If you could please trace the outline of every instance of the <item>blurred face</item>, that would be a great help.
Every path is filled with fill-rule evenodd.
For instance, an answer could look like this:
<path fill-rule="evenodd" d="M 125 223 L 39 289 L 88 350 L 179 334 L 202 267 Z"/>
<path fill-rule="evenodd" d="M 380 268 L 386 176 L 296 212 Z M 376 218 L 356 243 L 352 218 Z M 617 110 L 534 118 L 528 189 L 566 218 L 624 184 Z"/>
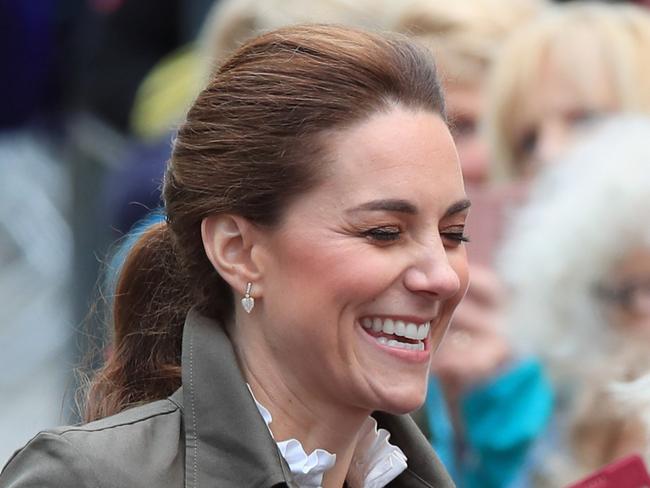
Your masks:
<path fill-rule="evenodd" d="M 576 62 L 588 64 L 581 66 L 583 72 L 589 73 L 588 81 L 578 79 L 576 72 L 558 67 L 547 61 L 537 85 L 530 90 L 530 94 L 517 108 L 513 125 L 515 131 L 513 148 L 516 160 L 521 169 L 521 175 L 525 177 L 534 175 L 545 165 L 561 156 L 577 138 L 587 133 L 597 118 L 615 109 L 617 105 L 611 80 L 600 60 L 583 58 Z"/>
<path fill-rule="evenodd" d="M 614 268 L 613 272 L 607 281 L 601 285 L 601 296 L 605 304 L 610 323 L 624 331 L 634 334 L 638 334 L 646 338 L 650 337 L 650 248 L 644 247 L 638 247 L 629 252 Z"/>
<path fill-rule="evenodd" d="M 449 82 L 445 87 L 445 94 L 448 116 L 452 125 L 452 132 L 457 149 L 464 179 L 466 185 L 480 186 L 487 181 L 489 174 L 489 151 L 479 129 L 480 121 L 483 110 L 483 92 L 480 84 L 465 84 Z"/>
<path fill-rule="evenodd" d="M 328 136 L 329 161 L 324 182 L 292 203 L 279 226 L 266 232 L 264 244 L 257 256 L 263 274 L 264 292 L 260 304 L 263 327 L 257 328 L 254 339 L 270 350 L 273 358 L 267 366 L 295 383 L 296 389 L 326 402 L 369 411 L 408 412 L 418 407 L 424 400 L 430 358 L 444 336 L 452 313 L 465 291 L 468 279 L 464 242 L 464 225 L 468 207 L 457 156 L 448 128 L 437 114 L 396 108 L 387 113 L 379 113 L 352 127 Z"/>

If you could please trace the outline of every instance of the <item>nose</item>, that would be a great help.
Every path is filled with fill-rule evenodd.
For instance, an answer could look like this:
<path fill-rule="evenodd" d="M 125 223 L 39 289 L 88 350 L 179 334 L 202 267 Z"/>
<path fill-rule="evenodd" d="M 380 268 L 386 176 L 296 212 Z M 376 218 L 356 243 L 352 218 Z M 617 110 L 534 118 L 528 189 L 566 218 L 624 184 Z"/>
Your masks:
<path fill-rule="evenodd" d="M 422 248 L 421 252 L 416 257 L 413 263 L 406 271 L 404 275 L 404 284 L 406 288 L 412 292 L 425 294 L 433 296 L 438 299 L 445 299 L 454 296 L 460 291 L 461 285 L 461 278 L 456 270 L 452 265 L 450 257 L 441 242 L 438 242 L 435 247 Z"/>
<path fill-rule="evenodd" d="M 540 127 L 537 141 L 534 149 L 533 158 L 538 166 L 542 167 L 557 160 L 563 153 L 570 143 L 571 137 L 571 130 L 567 123 L 560 119 L 552 119 L 544 122 Z"/>

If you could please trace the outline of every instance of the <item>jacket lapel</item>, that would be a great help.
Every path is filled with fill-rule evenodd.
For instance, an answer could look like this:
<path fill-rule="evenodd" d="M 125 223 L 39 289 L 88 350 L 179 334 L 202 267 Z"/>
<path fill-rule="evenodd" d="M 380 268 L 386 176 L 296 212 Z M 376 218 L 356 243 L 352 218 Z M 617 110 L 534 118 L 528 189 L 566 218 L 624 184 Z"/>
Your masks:
<path fill-rule="evenodd" d="M 454 484 L 426 438 L 409 415 L 396 416 L 381 412 L 374 412 L 373 417 L 377 420 L 378 426 L 383 428 L 390 432 L 390 442 L 400 447 L 407 458 L 407 469 L 388 485 L 389 487 L 412 488 L 454 488 Z"/>
<path fill-rule="evenodd" d="M 183 401 L 186 448 L 186 488 L 210 487 L 239 488 L 243 486 L 268 487 L 284 483 L 292 487 L 291 475 L 251 397 L 237 363 L 230 341 L 219 324 L 191 310 L 186 320 L 183 337 L 182 364 Z"/>
<path fill-rule="evenodd" d="M 185 488 L 225 488 L 286 486 L 296 488 L 289 470 L 254 403 L 238 365 L 230 340 L 219 324 L 191 309 L 185 323 L 182 346 L 182 388 L 186 459 Z M 412 488 L 453 488 L 453 484 L 427 440 L 409 416 L 397 416 L 375 411 L 374 416 L 380 426 L 391 432 L 391 442 L 399 446 L 407 457 L 408 468 L 388 485 L 391 487 Z"/>

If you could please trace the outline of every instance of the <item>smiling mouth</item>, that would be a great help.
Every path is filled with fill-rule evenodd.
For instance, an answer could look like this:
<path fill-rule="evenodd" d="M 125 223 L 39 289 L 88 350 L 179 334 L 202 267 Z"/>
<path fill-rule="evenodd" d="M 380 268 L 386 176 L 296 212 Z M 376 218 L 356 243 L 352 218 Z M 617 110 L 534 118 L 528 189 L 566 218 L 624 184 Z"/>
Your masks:
<path fill-rule="evenodd" d="M 387 318 L 373 317 L 375 318 L 366 317 L 361 320 L 361 324 L 365 331 L 376 340 L 379 344 L 397 349 L 420 351 L 425 351 L 425 340 L 428 338 L 430 329 L 430 321 L 420 324 Z"/>

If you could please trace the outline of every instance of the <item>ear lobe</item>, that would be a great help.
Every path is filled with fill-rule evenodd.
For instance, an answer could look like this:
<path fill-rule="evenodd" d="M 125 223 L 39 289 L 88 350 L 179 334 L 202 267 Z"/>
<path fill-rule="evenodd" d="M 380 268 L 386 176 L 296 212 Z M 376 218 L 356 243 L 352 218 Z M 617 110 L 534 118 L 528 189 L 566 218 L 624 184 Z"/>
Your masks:
<path fill-rule="evenodd" d="M 234 290 L 244 290 L 247 282 L 256 282 L 259 278 L 259 272 L 251 256 L 254 242 L 252 224 L 245 218 L 238 216 L 226 214 L 219 214 L 204 218 L 201 225 L 201 233 L 204 249 L 209 260 L 217 271 L 230 285 Z"/>

